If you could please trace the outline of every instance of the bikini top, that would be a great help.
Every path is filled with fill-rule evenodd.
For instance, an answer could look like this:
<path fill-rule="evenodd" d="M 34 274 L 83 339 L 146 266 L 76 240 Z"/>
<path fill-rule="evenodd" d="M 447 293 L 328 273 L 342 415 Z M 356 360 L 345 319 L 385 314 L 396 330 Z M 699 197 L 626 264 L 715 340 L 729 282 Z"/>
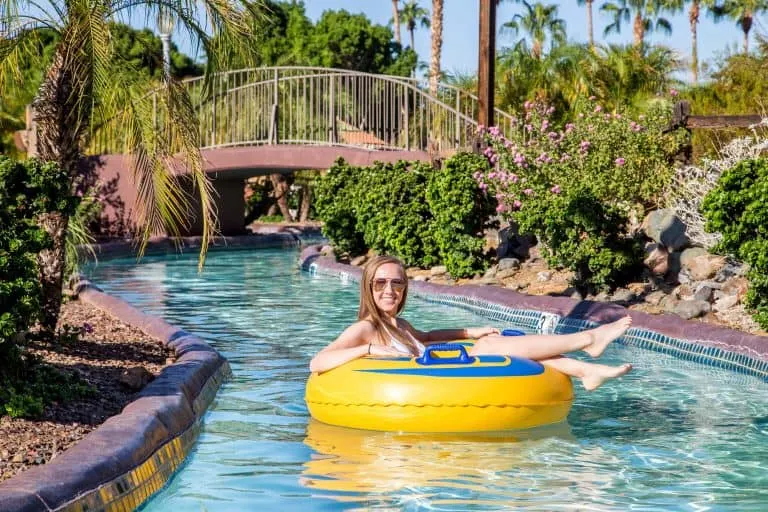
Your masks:
<path fill-rule="evenodd" d="M 390 343 L 391 347 L 402 353 L 412 356 L 412 352 L 401 342 L 394 337 L 390 335 Z M 413 342 L 416 347 L 418 351 L 419 356 L 423 355 L 425 350 L 425 346 L 417 340 L 406 330 L 402 330 L 409 339 Z"/>

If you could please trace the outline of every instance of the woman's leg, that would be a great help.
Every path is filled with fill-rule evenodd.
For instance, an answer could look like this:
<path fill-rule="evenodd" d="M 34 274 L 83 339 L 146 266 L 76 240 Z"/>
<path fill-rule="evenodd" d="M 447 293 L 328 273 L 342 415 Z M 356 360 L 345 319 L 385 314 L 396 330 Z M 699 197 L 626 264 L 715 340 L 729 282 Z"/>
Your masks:
<path fill-rule="evenodd" d="M 573 351 L 583 350 L 593 357 L 599 357 L 611 341 L 622 335 L 631 326 L 631 317 L 627 316 L 616 321 L 592 329 L 571 334 L 559 335 L 530 335 L 511 337 L 496 335 L 486 336 L 476 341 L 471 350 L 471 355 L 505 355 L 526 358 L 536 360 L 542 360 Z"/>
<path fill-rule="evenodd" d="M 621 376 L 629 372 L 633 367 L 629 364 L 625 364 L 618 366 L 610 366 L 585 362 L 578 360 L 565 357 L 557 357 L 540 361 L 543 364 L 570 376 L 580 378 L 583 386 L 586 390 L 591 391 L 603 384 L 607 380 Z"/>

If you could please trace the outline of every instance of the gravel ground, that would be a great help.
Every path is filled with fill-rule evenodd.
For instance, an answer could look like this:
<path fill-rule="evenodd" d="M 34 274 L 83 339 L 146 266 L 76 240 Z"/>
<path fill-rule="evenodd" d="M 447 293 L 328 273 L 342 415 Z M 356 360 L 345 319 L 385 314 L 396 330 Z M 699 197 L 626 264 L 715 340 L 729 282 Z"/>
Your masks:
<path fill-rule="evenodd" d="M 125 369 L 133 367 L 143 367 L 155 377 L 168 364 L 173 363 L 173 351 L 164 347 L 160 341 L 124 324 L 91 305 L 75 300 L 63 305 L 59 325 L 67 324 L 78 327 L 88 324 L 92 330 L 82 335 L 78 341 L 62 345 L 32 342 L 27 350 L 41 357 L 44 361 L 65 371 L 76 372 L 96 390 L 90 397 L 63 403 L 53 403 L 46 408 L 41 418 L 32 420 L 3 416 L 0 420 L 0 481 L 7 479 L 34 465 L 46 463 L 80 440 L 110 417 L 118 413 L 130 402 L 137 391 L 128 388 L 118 380 Z"/>

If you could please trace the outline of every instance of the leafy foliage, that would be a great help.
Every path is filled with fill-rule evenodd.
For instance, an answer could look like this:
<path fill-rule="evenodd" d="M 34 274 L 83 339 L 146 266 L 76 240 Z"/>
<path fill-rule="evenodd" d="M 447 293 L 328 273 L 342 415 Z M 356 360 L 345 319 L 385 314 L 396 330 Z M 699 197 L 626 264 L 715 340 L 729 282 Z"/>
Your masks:
<path fill-rule="evenodd" d="M 54 164 L 33 160 L 18 162 L 6 157 L 0 157 L 0 352 L 11 343 L 17 333 L 24 331 L 38 319 L 40 294 L 35 256 L 40 250 L 49 246 L 51 241 L 44 231 L 37 226 L 37 217 L 43 213 L 60 212 L 69 215 L 76 209 L 79 200 L 69 194 L 68 183 L 65 173 Z M 0 353 L 0 368 L 4 362 Z"/>
<path fill-rule="evenodd" d="M 484 254 L 484 230 L 496 224 L 491 219 L 496 205 L 495 201 L 480 189 L 473 176 L 477 172 L 485 173 L 490 170 L 488 160 L 482 156 L 468 153 L 460 153 L 445 161 L 442 167 L 431 174 L 426 193 L 426 197 L 429 209 L 434 218 L 433 227 L 433 236 L 442 261 L 452 276 L 469 276 L 487 269 L 487 260 Z"/>
<path fill-rule="evenodd" d="M 487 161 L 474 155 L 457 154 L 446 162 L 442 169 L 436 170 L 426 164 L 415 162 L 379 163 L 367 168 L 354 168 L 339 160 L 317 184 L 315 203 L 319 217 L 324 221 L 323 231 L 340 251 L 356 255 L 372 249 L 379 253 L 396 255 L 407 265 L 427 267 L 443 262 L 454 277 L 466 277 L 485 269 L 487 264 L 483 252 L 482 230 L 489 225 L 489 216 L 496 204 L 482 193 L 471 174 L 487 167 Z"/>
<path fill-rule="evenodd" d="M 746 305 L 755 311 L 755 318 L 763 328 L 768 328 L 768 160 L 760 158 L 742 161 L 722 174 L 715 188 L 705 198 L 702 205 L 702 210 L 707 221 L 705 228 L 709 231 L 722 233 L 722 239 L 714 250 L 735 255 L 749 265 L 748 277 L 750 285 L 746 298 Z"/>

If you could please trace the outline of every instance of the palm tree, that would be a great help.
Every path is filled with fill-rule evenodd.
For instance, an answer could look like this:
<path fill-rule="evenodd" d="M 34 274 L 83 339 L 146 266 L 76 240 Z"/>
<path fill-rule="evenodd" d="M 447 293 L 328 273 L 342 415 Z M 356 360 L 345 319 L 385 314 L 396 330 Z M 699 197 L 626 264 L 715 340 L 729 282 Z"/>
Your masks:
<path fill-rule="evenodd" d="M 393 16 L 394 33 L 395 41 L 399 44 L 401 44 L 400 21 L 399 8 L 399 0 L 392 0 Z"/>
<path fill-rule="evenodd" d="M 714 13 L 715 5 L 716 0 L 691 0 L 691 3 L 689 11 L 689 20 L 692 38 L 692 45 L 691 56 L 692 54 L 691 65 L 692 75 L 694 84 L 698 83 L 699 60 L 698 57 L 698 46 L 697 27 L 700 19 L 701 9 L 703 7 Z"/>
<path fill-rule="evenodd" d="M 151 19 L 155 16 L 172 17 L 206 52 L 208 73 L 224 63 L 224 57 L 243 47 L 250 33 L 250 19 L 260 11 L 254 3 L 241 7 L 233 0 L 60 0 L 35 3 L 35 14 L 28 14 L 26 0 L 5 0 L 0 7 L 0 95 L 15 85 L 19 60 L 31 51 L 43 31 L 49 29 L 57 33 L 59 39 L 50 65 L 33 103 L 37 156 L 44 160 L 56 162 L 67 175 L 72 189 L 82 178 L 82 161 L 92 128 L 110 119 L 118 120 L 125 136 L 124 150 L 133 155 L 132 162 L 142 236 L 142 253 L 150 234 L 163 231 L 178 235 L 180 225 L 186 224 L 187 200 L 179 181 L 190 179 L 198 193 L 203 213 L 203 236 L 199 264 L 203 264 L 207 246 L 217 226 L 210 184 L 204 173 L 195 111 L 184 87 L 171 77 L 154 82 L 114 52 L 111 42 L 110 23 L 130 14 Z M 43 294 L 42 328 L 50 334 L 55 328 L 60 308 L 68 218 L 60 213 L 52 213 L 40 219 L 40 224 L 53 239 L 52 249 L 41 252 L 38 258 Z M 171 167 L 173 154 L 180 156 L 185 173 L 183 178 Z M 159 128 L 153 120 L 152 101 L 157 101 L 159 117 L 166 120 Z M 214 44 L 205 30 L 206 23 L 225 45 Z"/>
<path fill-rule="evenodd" d="M 403 7 L 399 12 L 400 21 L 404 24 L 410 35 L 410 46 L 415 52 L 415 42 L 414 33 L 418 23 L 424 28 L 429 28 L 430 26 L 429 12 L 425 9 L 419 6 L 416 0 L 409 0 L 404 3 Z"/>
<path fill-rule="evenodd" d="M 506 23 L 501 27 L 512 30 L 517 35 L 522 29 L 532 41 L 532 54 L 537 60 L 541 58 L 543 46 L 548 37 L 552 40 L 553 45 L 565 43 L 566 37 L 566 25 L 564 20 L 557 17 L 558 9 L 557 5 L 545 5 L 540 3 L 530 4 L 525 0 L 521 0 L 526 12 L 522 14 L 515 14 L 512 20 Z"/>
<path fill-rule="evenodd" d="M 613 17 L 613 22 L 605 28 L 604 34 L 620 33 L 622 23 L 627 23 L 633 18 L 633 28 L 634 46 L 639 47 L 643 42 L 646 34 L 655 31 L 661 31 L 670 36 L 673 27 L 666 18 L 660 17 L 660 13 L 664 11 L 675 11 L 676 0 L 667 1 L 661 0 L 619 0 L 615 3 L 610 1 L 602 5 L 601 10 Z"/>
<path fill-rule="evenodd" d="M 431 40 L 431 55 L 429 79 L 430 94 L 436 98 L 438 91 L 438 85 L 440 77 L 440 66 L 442 43 L 443 11 L 443 0 L 433 0 L 432 5 Z"/>
<path fill-rule="evenodd" d="M 587 10 L 587 22 L 588 42 L 590 48 L 594 48 L 593 20 L 593 16 L 592 5 L 595 0 L 577 0 L 579 6 L 585 5 Z"/>
<path fill-rule="evenodd" d="M 744 54 L 748 54 L 749 48 L 749 35 L 754 22 L 754 18 L 761 13 L 768 11 L 768 0 L 725 0 L 722 4 L 718 5 L 714 8 L 716 19 L 727 17 L 735 20 L 742 30 L 744 39 L 743 44 Z"/>

